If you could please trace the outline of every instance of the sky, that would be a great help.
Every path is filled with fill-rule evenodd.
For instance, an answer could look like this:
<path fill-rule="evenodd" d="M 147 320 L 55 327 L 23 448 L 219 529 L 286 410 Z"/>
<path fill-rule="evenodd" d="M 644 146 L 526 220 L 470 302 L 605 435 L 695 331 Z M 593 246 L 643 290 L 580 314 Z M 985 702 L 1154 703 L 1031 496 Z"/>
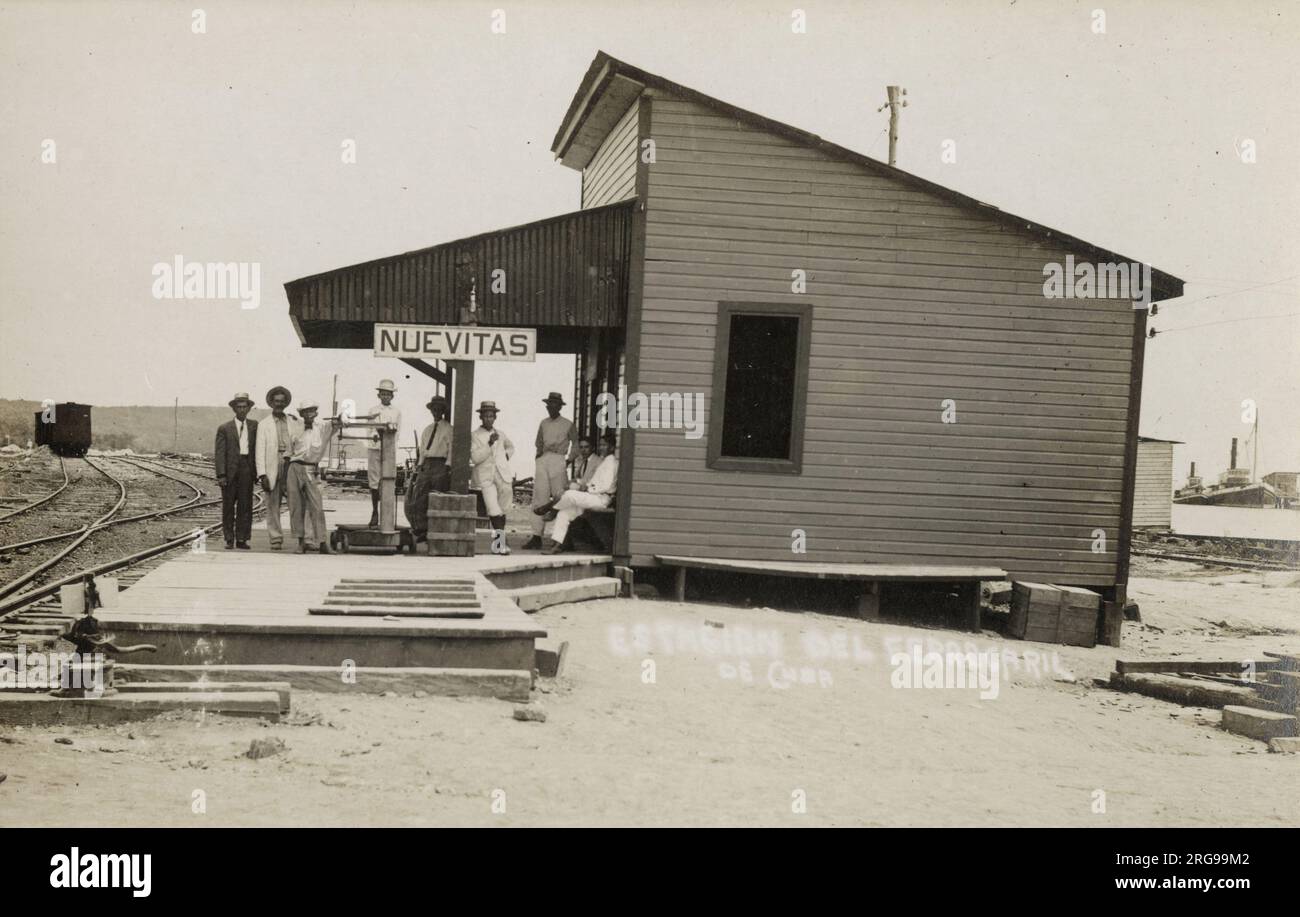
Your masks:
<path fill-rule="evenodd" d="M 577 209 L 581 176 L 553 161 L 550 142 L 585 70 L 598 49 L 709 94 L 881 159 L 887 156 L 885 85 L 905 86 L 899 167 L 1184 278 L 1185 297 L 1161 305 L 1147 349 L 1141 432 L 1184 442 L 1174 453 L 1179 483 L 1192 460 L 1209 477 L 1227 466 L 1230 437 L 1251 435 L 1242 402 L 1252 400 L 1259 417 L 1259 471 L 1300 470 L 1300 266 L 1300 102 L 1294 58 L 1300 35 L 1300 5 L 1214 0 L 1047 2 L 662 2 L 396 3 L 202 2 L 201 32 L 191 3 L 0 3 L 0 397 L 119 404 L 220 404 L 244 390 L 259 400 L 274 383 L 327 404 L 337 373 L 339 394 L 368 407 L 379 378 L 394 378 L 408 442 L 433 385 L 403 364 L 358 351 L 302 349 L 288 317 L 284 281 Z M 474 395 L 503 405 L 499 425 L 517 441 L 530 442 L 547 390 L 572 391 L 572 358 L 542 355 L 535 364 L 479 364 Z M 257 263 L 261 272 L 258 309 L 225 300 L 156 299 L 153 265 L 185 260 Z M 341 155 L 346 141 L 355 143 L 355 163 Z"/>

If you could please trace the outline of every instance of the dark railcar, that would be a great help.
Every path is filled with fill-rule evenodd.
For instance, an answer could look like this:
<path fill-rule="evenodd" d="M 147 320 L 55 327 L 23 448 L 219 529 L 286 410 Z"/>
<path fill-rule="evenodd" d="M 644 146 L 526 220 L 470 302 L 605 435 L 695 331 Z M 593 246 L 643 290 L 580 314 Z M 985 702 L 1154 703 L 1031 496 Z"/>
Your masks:
<path fill-rule="evenodd" d="M 46 445 L 59 455 L 84 456 L 91 444 L 91 406 L 77 403 L 54 404 L 47 410 L 35 411 L 35 442 L 37 446 Z"/>

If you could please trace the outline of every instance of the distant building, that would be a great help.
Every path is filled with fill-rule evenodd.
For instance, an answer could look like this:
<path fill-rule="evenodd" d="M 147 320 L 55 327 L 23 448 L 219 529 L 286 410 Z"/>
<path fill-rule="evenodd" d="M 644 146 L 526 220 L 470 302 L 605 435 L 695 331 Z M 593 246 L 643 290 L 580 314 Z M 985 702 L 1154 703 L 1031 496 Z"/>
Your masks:
<path fill-rule="evenodd" d="M 1139 436 L 1134 497 L 1133 528 L 1169 530 L 1172 526 L 1173 466 L 1173 446 L 1182 442 Z"/>
<path fill-rule="evenodd" d="M 1287 500 L 1289 505 L 1294 505 L 1298 495 L 1298 479 L 1300 479 L 1300 472 L 1274 472 L 1263 476 L 1262 481 L 1275 489 L 1279 496 Z"/>

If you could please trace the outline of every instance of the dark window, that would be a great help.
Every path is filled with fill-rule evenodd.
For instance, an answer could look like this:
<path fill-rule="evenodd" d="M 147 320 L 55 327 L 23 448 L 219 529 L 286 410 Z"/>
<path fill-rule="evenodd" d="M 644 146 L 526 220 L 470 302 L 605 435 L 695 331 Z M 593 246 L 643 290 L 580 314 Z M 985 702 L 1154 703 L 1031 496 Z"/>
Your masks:
<path fill-rule="evenodd" d="M 803 414 L 806 395 L 810 307 L 769 304 L 723 303 L 719 305 L 717 351 L 715 358 L 713 417 L 710 426 L 710 467 L 726 470 L 798 473 L 801 465 Z"/>

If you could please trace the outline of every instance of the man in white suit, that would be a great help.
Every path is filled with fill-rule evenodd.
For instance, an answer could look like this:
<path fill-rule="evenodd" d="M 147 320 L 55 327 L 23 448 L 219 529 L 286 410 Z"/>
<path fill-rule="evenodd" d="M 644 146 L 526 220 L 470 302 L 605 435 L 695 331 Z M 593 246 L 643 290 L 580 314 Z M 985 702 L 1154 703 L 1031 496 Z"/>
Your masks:
<path fill-rule="evenodd" d="M 478 412 L 482 425 L 471 433 L 471 459 L 473 479 L 481 490 L 493 533 L 493 551 L 504 555 L 511 553 L 504 539 L 506 515 L 513 502 L 513 472 L 509 464 L 514 452 L 513 444 L 505 434 L 494 427 L 498 411 L 494 401 L 482 401 Z M 498 539 L 497 532 L 503 533 Z"/>
<path fill-rule="evenodd" d="M 578 489 L 568 489 L 555 500 L 534 510 L 540 516 L 554 508 L 556 519 L 549 544 L 544 549 L 545 554 L 554 554 L 563 552 L 569 527 L 585 510 L 608 508 L 617 492 L 618 460 L 614 454 L 616 443 L 614 433 L 606 433 L 600 440 L 600 460 L 585 487 Z"/>
<path fill-rule="evenodd" d="M 287 480 L 286 467 L 294 437 L 301 432 L 303 424 L 297 416 L 285 412 L 291 401 L 291 392 L 283 386 L 275 386 L 267 392 L 266 400 L 273 413 L 263 421 L 264 428 L 256 443 L 256 472 L 265 497 L 267 508 L 266 525 L 272 550 L 281 550 L 283 542 L 281 523 L 281 502 L 287 498 Z"/>

